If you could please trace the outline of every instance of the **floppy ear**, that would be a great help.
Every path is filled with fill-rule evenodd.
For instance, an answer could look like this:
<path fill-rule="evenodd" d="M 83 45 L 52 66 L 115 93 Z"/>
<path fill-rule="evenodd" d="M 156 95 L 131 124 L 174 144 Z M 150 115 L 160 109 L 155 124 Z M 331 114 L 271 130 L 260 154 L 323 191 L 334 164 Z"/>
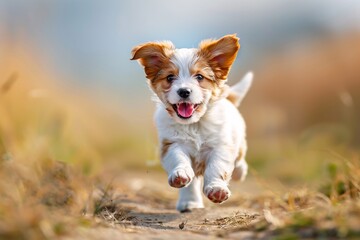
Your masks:
<path fill-rule="evenodd" d="M 171 55 L 174 49 L 174 45 L 170 42 L 164 41 L 166 42 L 151 42 L 143 44 L 137 46 L 132 49 L 132 56 L 131 60 L 138 60 L 139 62 L 144 68 L 146 74 L 146 78 L 150 79 L 150 80 L 154 79 L 164 64 L 168 62 Z"/>
<path fill-rule="evenodd" d="M 199 48 L 199 56 L 205 58 L 209 64 L 215 74 L 216 78 L 222 80 L 226 80 L 231 66 L 235 60 L 237 55 L 238 50 L 240 49 L 239 38 L 235 35 L 227 35 L 218 40 L 205 40 L 200 43 Z"/>

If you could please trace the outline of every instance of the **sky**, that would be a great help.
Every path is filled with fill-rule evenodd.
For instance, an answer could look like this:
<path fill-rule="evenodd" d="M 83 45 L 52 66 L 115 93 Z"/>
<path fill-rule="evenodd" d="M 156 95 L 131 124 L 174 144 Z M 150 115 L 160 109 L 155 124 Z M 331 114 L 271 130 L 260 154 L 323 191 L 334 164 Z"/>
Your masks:
<path fill-rule="evenodd" d="M 46 67 L 71 83 L 92 88 L 105 88 L 126 93 L 128 89 L 141 86 L 145 83 L 143 72 L 138 64 L 129 60 L 132 47 L 143 42 L 158 40 L 170 40 L 178 47 L 196 47 L 202 39 L 220 37 L 226 34 L 238 33 L 242 47 L 235 68 L 243 72 L 257 67 L 263 58 L 280 49 L 284 49 L 331 35 L 354 30 L 360 30 L 360 0 L 317 0 L 292 1 L 288 0 L 260 0 L 256 1 L 230 0 L 215 1 L 197 0 L 170 1 L 166 0 L 130 0 L 126 1 L 108 0 L 0 0 L 0 33 L 13 42 L 24 41 L 43 56 L 43 62 Z"/>

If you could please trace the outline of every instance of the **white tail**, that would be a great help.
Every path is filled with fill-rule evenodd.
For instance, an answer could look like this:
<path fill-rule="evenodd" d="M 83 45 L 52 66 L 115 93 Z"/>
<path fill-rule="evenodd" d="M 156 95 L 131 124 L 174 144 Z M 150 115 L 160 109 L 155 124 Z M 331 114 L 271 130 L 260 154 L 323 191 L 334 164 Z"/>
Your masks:
<path fill-rule="evenodd" d="M 236 84 L 230 87 L 230 92 L 228 97 L 227 97 L 237 108 L 247 93 L 252 83 L 253 79 L 253 74 L 252 72 L 248 72 L 242 79 L 241 81 L 240 81 Z"/>

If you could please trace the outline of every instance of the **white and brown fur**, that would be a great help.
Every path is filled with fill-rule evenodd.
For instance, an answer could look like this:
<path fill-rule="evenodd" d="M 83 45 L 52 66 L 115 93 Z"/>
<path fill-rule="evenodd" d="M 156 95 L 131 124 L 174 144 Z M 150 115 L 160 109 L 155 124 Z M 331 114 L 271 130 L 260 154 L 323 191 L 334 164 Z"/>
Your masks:
<path fill-rule="evenodd" d="M 213 203 L 221 203 L 227 200 L 231 194 L 228 186 L 230 179 L 237 179 L 244 180 L 247 173 L 247 165 L 245 158 L 247 147 L 245 136 L 245 123 L 237 108 L 248 90 L 253 78 L 252 73 L 248 73 L 241 82 L 232 87 L 226 86 L 227 76 L 240 48 L 239 39 L 234 35 L 226 35 L 220 39 L 202 41 L 197 49 L 176 49 L 170 41 L 158 42 L 150 42 L 135 47 L 132 51 L 132 60 L 137 60 L 144 68 L 149 85 L 157 97 L 158 101 L 155 119 L 161 146 L 161 156 L 162 164 L 167 173 L 170 186 L 181 189 L 177 207 L 178 211 L 187 211 L 191 209 L 204 207 L 201 192 L 202 178 L 203 180 L 203 192 Z M 185 104 L 190 116 L 182 117 L 179 113 L 179 104 Z M 186 98 L 179 96 L 179 89 L 188 89 L 190 94 Z"/>

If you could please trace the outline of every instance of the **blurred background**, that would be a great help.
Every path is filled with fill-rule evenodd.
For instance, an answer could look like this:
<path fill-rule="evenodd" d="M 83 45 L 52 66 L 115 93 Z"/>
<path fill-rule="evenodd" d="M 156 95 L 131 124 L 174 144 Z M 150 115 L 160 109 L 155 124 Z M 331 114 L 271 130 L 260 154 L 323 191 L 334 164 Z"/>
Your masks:
<path fill-rule="evenodd" d="M 151 94 L 147 87 L 143 71 L 137 63 L 129 60 L 132 47 L 143 42 L 158 40 L 170 40 L 178 47 L 196 47 L 202 39 L 220 37 L 226 34 L 236 33 L 240 37 L 241 49 L 230 75 L 229 84 L 235 83 L 250 69 L 255 75 L 254 85 L 239 109 L 247 120 L 249 145 L 248 161 L 253 171 L 291 183 L 316 180 L 328 160 L 340 156 L 352 158 L 359 152 L 360 130 L 360 2 L 356 0 L 306 0 L 297 2 L 284 0 L 241 1 L 237 0 L 209 1 L 202 0 L 196 1 L 133 0 L 129 1 L 64 0 L 60 1 L 30 0 L 2 0 L 0 4 L 0 151 L 3 160 L 20 159 L 27 163 L 38 161 L 39 157 L 68 163 L 81 169 L 83 173 L 91 175 L 99 171 L 114 171 L 120 169 L 160 169 L 157 146 L 157 139 L 152 117 L 154 105 L 150 100 Z"/>

